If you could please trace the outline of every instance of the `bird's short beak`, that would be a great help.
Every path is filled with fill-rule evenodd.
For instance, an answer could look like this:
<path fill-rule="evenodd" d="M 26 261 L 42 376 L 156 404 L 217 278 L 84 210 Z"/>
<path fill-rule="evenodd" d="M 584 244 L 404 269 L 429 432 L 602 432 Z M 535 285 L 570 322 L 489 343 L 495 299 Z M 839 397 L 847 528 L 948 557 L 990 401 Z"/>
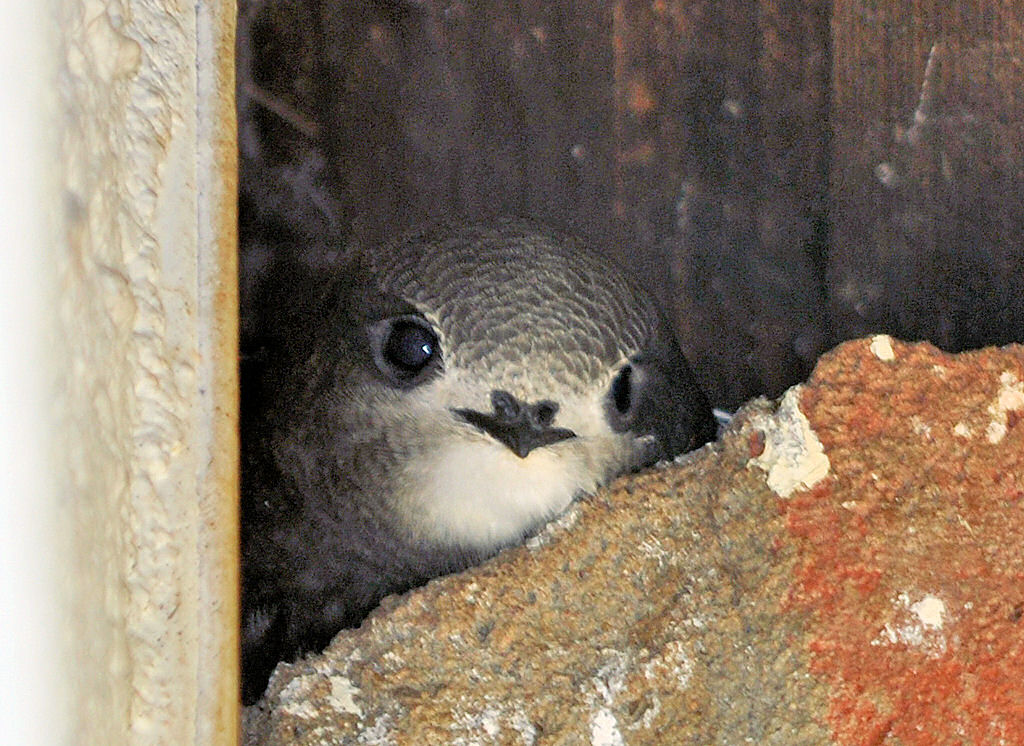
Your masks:
<path fill-rule="evenodd" d="M 454 415 L 489 435 L 509 448 L 520 458 L 525 458 L 533 449 L 576 437 L 571 429 L 553 427 L 553 421 L 558 409 L 557 403 L 547 400 L 531 404 L 525 403 L 506 391 L 496 390 L 491 393 L 492 413 L 484 413 L 471 409 L 451 409 Z"/>

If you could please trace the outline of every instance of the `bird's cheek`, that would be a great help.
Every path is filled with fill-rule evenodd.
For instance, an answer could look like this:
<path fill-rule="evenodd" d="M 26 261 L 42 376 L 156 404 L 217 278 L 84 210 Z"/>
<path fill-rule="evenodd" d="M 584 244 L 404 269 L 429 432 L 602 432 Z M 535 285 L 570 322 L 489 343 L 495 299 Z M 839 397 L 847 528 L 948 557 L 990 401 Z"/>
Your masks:
<path fill-rule="evenodd" d="M 649 437 L 635 438 L 632 433 L 609 433 L 581 440 L 577 445 L 579 449 L 578 457 L 597 484 L 606 484 L 618 476 L 641 468 L 657 461 L 657 457 L 651 458 L 652 451 L 660 453 L 660 448 Z"/>

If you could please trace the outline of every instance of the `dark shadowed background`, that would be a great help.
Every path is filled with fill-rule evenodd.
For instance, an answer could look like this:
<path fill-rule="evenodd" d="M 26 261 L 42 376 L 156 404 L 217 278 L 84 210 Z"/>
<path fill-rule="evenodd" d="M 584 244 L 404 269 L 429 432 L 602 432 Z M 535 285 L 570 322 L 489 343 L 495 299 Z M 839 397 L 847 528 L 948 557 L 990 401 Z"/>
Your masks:
<path fill-rule="evenodd" d="M 775 395 L 806 376 L 818 355 L 843 339 L 883 331 L 905 339 L 928 339 L 950 351 L 1024 340 L 1024 5 L 1010 0 L 811 0 L 460 2 L 330 2 L 326 0 L 241 0 L 238 36 L 242 337 L 257 335 L 265 280 L 294 261 L 325 272 L 355 246 L 373 246 L 428 219 L 526 215 L 578 234 L 617 260 L 663 301 L 698 377 L 716 405 L 732 408 L 756 394 Z"/>

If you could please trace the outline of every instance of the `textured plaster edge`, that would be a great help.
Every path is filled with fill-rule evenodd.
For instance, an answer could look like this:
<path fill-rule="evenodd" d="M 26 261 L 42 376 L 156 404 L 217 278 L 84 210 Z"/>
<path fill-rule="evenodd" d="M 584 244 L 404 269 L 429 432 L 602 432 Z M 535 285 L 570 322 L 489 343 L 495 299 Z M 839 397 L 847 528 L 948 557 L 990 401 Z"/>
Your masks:
<path fill-rule="evenodd" d="M 50 196 L 64 220 L 54 273 L 59 280 L 57 345 L 69 359 L 58 371 L 56 470 L 66 493 L 64 514 L 72 555 L 62 579 L 72 607 L 62 620 L 68 643 L 62 673 L 74 688 L 74 738 L 86 744 L 237 744 L 237 335 L 233 81 L 234 3 L 212 0 L 183 5 L 169 0 L 102 0 L 83 4 L 64 0 L 59 4 L 59 34 L 60 146 L 49 160 L 60 165 L 63 184 Z"/>
<path fill-rule="evenodd" d="M 768 487 L 781 497 L 788 498 L 799 489 L 809 489 L 826 477 L 830 469 L 830 462 L 820 441 L 798 406 L 804 386 L 798 385 L 789 389 L 782 398 L 776 412 L 772 415 L 761 415 L 753 417 L 748 426 L 764 433 L 764 447 L 761 454 L 751 459 L 750 464 L 765 471 Z"/>
<path fill-rule="evenodd" d="M 238 739 L 238 529 L 236 183 L 233 58 L 235 5 L 231 2 L 203 2 L 181 8 L 155 0 L 137 1 L 132 29 L 146 53 L 129 111 L 129 127 L 150 107 L 159 112 L 168 139 L 149 142 L 165 149 L 152 152 L 155 199 L 143 240 L 153 248 L 129 259 L 134 293 L 143 295 L 134 320 L 142 374 L 134 386 L 143 419 L 136 429 L 136 525 L 131 528 L 137 556 L 151 563 L 134 572 L 139 588 L 128 619 L 134 657 L 145 665 L 134 667 L 132 725 L 133 743 L 234 744 Z M 146 216 L 147 186 L 128 180 L 128 194 L 142 216 Z"/>
<path fill-rule="evenodd" d="M 870 342 L 869 349 L 878 359 L 887 362 L 891 362 L 895 360 L 895 353 L 892 344 L 892 338 L 884 334 L 873 335 Z"/>
<path fill-rule="evenodd" d="M 1009 413 L 1024 410 L 1024 385 L 1011 371 L 1005 371 L 999 376 L 1000 388 L 994 400 L 988 407 L 988 412 L 991 416 L 991 420 L 986 429 L 986 435 L 988 442 L 994 445 L 1002 441 L 1008 431 Z"/>

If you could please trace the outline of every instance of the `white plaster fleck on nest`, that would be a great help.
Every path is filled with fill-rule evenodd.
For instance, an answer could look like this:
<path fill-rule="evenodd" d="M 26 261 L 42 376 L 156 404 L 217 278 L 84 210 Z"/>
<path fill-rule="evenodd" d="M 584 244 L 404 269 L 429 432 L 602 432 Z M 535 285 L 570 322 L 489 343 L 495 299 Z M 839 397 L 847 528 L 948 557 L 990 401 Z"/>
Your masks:
<path fill-rule="evenodd" d="M 501 732 L 502 709 L 493 703 L 488 703 L 481 711 L 467 712 L 459 710 L 453 713 L 452 737 L 450 741 L 451 746 L 481 746 L 486 743 L 493 743 Z"/>
<path fill-rule="evenodd" d="M 964 439 L 969 439 L 973 437 L 973 432 L 969 425 L 963 422 L 960 422 L 955 425 L 952 432 L 957 436 Z"/>
<path fill-rule="evenodd" d="M 923 436 L 926 439 L 931 437 L 932 431 L 932 427 L 918 416 L 915 415 L 910 418 L 910 422 L 913 432 L 917 435 Z"/>
<path fill-rule="evenodd" d="M 1024 385 L 1012 372 L 1006 371 L 1000 375 L 1000 389 L 994 402 L 987 409 L 992 418 L 985 432 L 990 443 L 997 444 L 1005 437 L 1008 427 L 1008 421 L 1007 412 L 1024 410 Z"/>
<path fill-rule="evenodd" d="M 662 707 L 660 698 L 655 694 L 651 694 L 653 704 L 644 711 L 641 719 L 637 725 L 645 729 L 649 729 L 652 727 L 656 717 L 660 714 Z"/>
<path fill-rule="evenodd" d="M 590 723 L 591 727 L 591 746 L 624 746 L 625 742 L 618 726 L 617 720 L 609 708 L 602 706 L 592 715 Z"/>
<path fill-rule="evenodd" d="M 895 361 L 895 354 L 892 345 L 892 338 L 884 334 L 880 334 L 872 337 L 870 345 L 871 352 L 879 359 L 888 362 Z"/>
<path fill-rule="evenodd" d="M 362 730 L 357 737 L 357 743 L 367 746 L 396 746 L 397 742 L 395 735 L 394 723 L 392 717 L 385 713 L 375 720 L 374 724 L 368 728 Z"/>
<path fill-rule="evenodd" d="M 625 689 L 625 677 L 631 665 L 631 658 L 627 653 L 616 650 L 608 650 L 604 652 L 607 657 L 607 662 L 600 668 L 592 681 L 596 690 L 606 705 L 613 705 L 615 698 Z"/>
<path fill-rule="evenodd" d="M 618 696 L 625 688 L 626 675 L 632 664 L 631 658 L 627 653 L 617 650 L 604 650 L 606 661 L 591 681 L 594 691 L 587 694 L 586 698 L 592 710 L 590 720 L 592 746 L 624 746 L 624 740 L 612 709 Z"/>
<path fill-rule="evenodd" d="M 392 650 L 386 650 L 377 660 L 387 665 L 382 667 L 384 671 L 393 672 L 397 672 L 403 670 L 406 666 L 406 662 L 404 658 Z"/>
<path fill-rule="evenodd" d="M 937 597 L 932 595 L 926 595 L 923 599 L 911 605 L 910 610 L 916 615 L 923 626 L 927 628 L 936 629 L 942 629 L 945 610 L 945 605 L 943 601 Z"/>
<path fill-rule="evenodd" d="M 517 732 L 523 746 L 534 746 L 537 736 L 537 731 L 522 702 L 509 703 L 489 698 L 483 708 L 469 712 L 457 710 L 453 713 L 453 724 L 449 744 L 453 746 L 481 746 L 505 740 L 500 737 L 505 725 Z"/>
<path fill-rule="evenodd" d="M 525 709 L 521 703 L 516 703 L 509 719 L 511 727 L 518 732 L 524 746 L 534 746 L 537 738 L 537 729 L 527 714 Z"/>
<path fill-rule="evenodd" d="M 332 708 L 341 713 L 354 715 L 360 719 L 363 714 L 361 706 L 355 700 L 355 696 L 361 692 L 348 677 L 338 675 L 329 677 L 331 693 L 327 701 Z"/>
<path fill-rule="evenodd" d="M 320 713 L 312 703 L 314 689 L 320 678 L 314 675 L 307 676 L 295 676 L 281 691 L 277 696 L 280 711 L 296 717 L 311 720 L 317 718 Z"/>
<path fill-rule="evenodd" d="M 830 463 L 821 443 L 798 406 L 803 386 L 794 386 L 785 393 L 775 414 L 769 417 L 754 417 L 750 426 L 764 432 L 764 452 L 749 462 L 767 472 L 767 485 L 780 497 L 787 498 L 798 489 L 809 489 L 819 482 L 829 473 Z"/>
<path fill-rule="evenodd" d="M 926 594 L 918 601 L 911 603 L 908 593 L 900 593 L 897 597 L 898 614 L 901 619 L 899 623 L 894 622 L 886 623 L 879 636 L 872 641 L 871 645 L 902 645 L 922 650 L 932 657 L 940 655 L 946 651 L 947 645 L 943 629 L 946 621 L 946 605 L 940 598 L 932 594 Z"/>

